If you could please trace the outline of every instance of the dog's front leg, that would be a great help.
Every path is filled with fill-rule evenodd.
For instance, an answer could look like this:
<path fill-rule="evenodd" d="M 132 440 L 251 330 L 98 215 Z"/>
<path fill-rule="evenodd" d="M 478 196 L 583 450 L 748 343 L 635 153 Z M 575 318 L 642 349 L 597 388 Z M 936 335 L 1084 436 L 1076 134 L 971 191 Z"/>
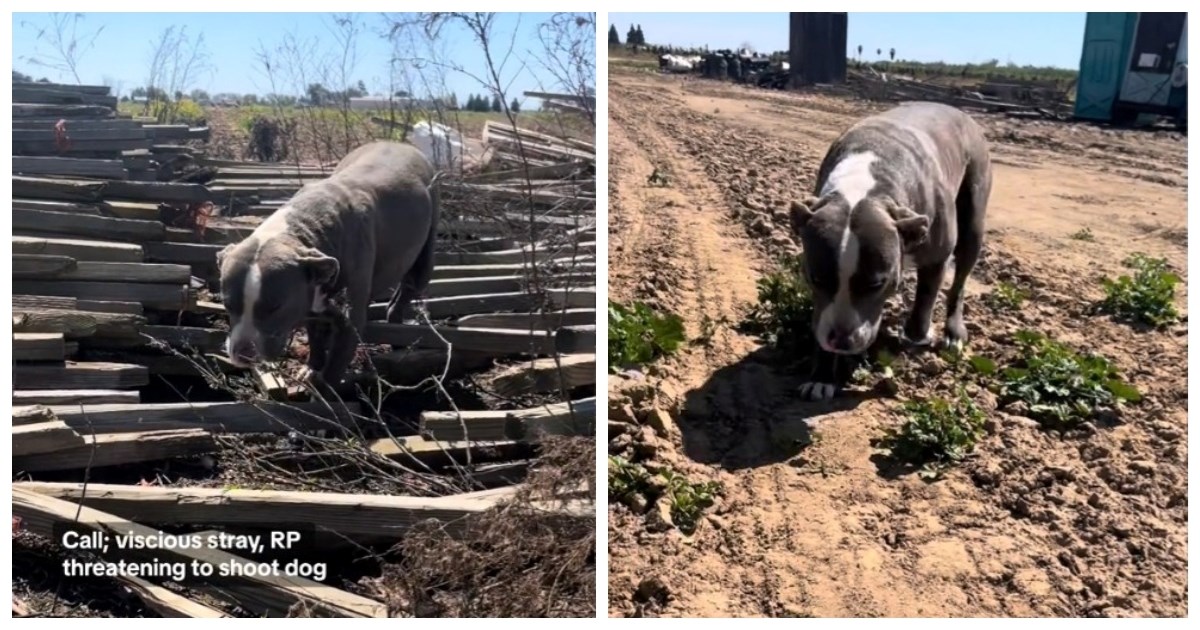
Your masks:
<path fill-rule="evenodd" d="M 834 397 L 838 391 L 837 366 L 838 356 L 823 349 L 818 346 L 815 353 L 813 369 L 809 380 L 801 385 L 799 392 L 802 398 L 815 401 L 828 400 Z"/>
<path fill-rule="evenodd" d="M 360 285 L 347 288 L 348 313 L 341 313 L 335 317 L 328 355 L 328 360 L 322 371 L 322 376 L 326 383 L 336 387 L 342 380 L 352 363 L 357 350 L 361 334 L 366 328 L 370 298 L 370 292 L 367 286 Z"/>

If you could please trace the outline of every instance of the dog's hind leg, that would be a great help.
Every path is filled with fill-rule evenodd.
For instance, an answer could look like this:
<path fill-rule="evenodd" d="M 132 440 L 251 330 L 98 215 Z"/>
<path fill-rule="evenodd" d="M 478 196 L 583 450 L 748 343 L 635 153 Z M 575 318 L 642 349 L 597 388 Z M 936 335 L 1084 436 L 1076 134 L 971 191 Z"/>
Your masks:
<path fill-rule="evenodd" d="M 969 164 L 956 199 L 958 238 L 954 254 L 955 264 L 955 274 L 947 296 L 945 329 L 943 343 L 947 347 L 961 350 L 967 341 L 968 335 L 963 319 L 964 286 L 981 254 L 985 233 L 985 217 L 992 184 L 991 172 L 986 150 L 982 150 Z"/>
<path fill-rule="evenodd" d="M 416 299 L 427 289 L 433 275 L 439 218 L 436 193 L 431 190 L 429 194 L 432 211 L 432 222 L 427 238 L 421 250 L 409 271 L 405 274 L 389 302 L 387 316 L 388 322 L 399 324 L 410 317 L 409 308 L 412 302 Z"/>

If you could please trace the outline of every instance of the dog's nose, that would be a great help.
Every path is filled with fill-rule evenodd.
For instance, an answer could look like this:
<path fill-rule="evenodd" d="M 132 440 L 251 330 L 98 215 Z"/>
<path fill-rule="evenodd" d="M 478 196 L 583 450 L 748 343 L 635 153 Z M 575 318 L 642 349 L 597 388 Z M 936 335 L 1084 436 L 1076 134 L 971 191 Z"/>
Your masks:
<path fill-rule="evenodd" d="M 231 353 L 234 357 L 243 361 L 250 362 L 254 361 L 257 357 L 256 347 L 252 341 L 243 340 L 239 340 L 232 345 Z"/>
<path fill-rule="evenodd" d="M 845 332 L 834 329 L 830 331 L 826 341 L 829 346 L 837 350 L 845 351 L 850 349 L 850 334 Z"/>

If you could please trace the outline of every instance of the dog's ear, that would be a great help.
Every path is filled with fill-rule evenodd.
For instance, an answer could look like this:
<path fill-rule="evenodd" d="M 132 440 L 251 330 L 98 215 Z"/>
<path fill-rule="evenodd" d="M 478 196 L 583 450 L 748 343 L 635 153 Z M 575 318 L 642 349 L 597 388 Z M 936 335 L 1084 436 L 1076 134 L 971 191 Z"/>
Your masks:
<path fill-rule="evenodd" d="M 326 255 L 315 249 L 307 249 L 300 254 L 300 263 L 316 284 L 323 286 L 332 284 L 341 269 L 337 259 Z"/>
<path fill-rule="evenodd" d="M 930 223 L 928 217 L 915 213 L 909 208 L 889 199 L 887 205 L 887 211 L 894 221 L 894 225 L 902 240 L 902 249 L 907 252 L 923 243 L 927 237 Z"/>
<path fill-rule="evenodd" d="M 812 218 L 819 203 L 819 199 L 815 197 L 809 197 L 802 202 L 798 201 L 792 201 L 790 210 L 793 232 L 798 233 L 805 227 Z"/>
<path fill-rule="evenodd" d="M 230 244 L 225 247 L 216 253 L 216 261 L 218 269 L 223 266 L 223 261 L 227 256 L 235 248 L 236 244 Z"/>

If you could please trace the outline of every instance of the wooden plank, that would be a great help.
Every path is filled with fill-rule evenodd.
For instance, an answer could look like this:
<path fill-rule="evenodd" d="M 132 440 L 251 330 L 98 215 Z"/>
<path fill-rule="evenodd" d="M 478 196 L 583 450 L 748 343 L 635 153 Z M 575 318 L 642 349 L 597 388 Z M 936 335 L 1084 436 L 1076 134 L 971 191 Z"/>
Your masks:
<path fill-rule="evenodd" d="M 136 284 L 130 283 L 42 280 L 38 281 L 22 280 L 13 280 L 13 292 L 34 295 L 46 295 L 75 297 L 79 299 L 122 302 L 137 302 L 148 308 L 173 311 L 187 310 L 194 302 L 194 297 L 186 285 L 156 284 Z"/>
<path fill-rule="evenodd" d="M 12 257 L 13 273 L 13 279 L 25 279 L 55 277 L 73 268 L 76 264 L 74 259 L 67 256 L 14 254 Z"/>
<path fill-rule="evenodd" d="M 386 605 L 308 579 L 271 574 L 264 577 L 241 577 L 222 580 L 219 587 L 195 586 L 224 599 L 231 599 L 246 609 L 265 616 L 285 616 L 294 605 L 299 604 L 322 616 L 357 617 L 387 617 Z M 13 515 L 21 519 L 23 528 L 46 537 L 53 537 L 56 524 L 71 523 L 75 526 L 112 535 L 128 534 L 145 539 L 163 538 L 162 532 L 95 509 L 79 506 L 72 502 L 43 495 L 24 488 L 13 488 Z M 247 565 L 249 561 L 217 549 L 175 549 L 166 547 L 146 550 L 134 549 L 126 550 L 122 557 L 152 561 L 172 560 L 179 562 L 195 562 L 217 566 Z"/>
<path fill-rule="evenodd" d="M 25 197 L 71 201 L 83 201 L 96 202 L 102 199 L 107 183 L 100 181 L 89 180 L 30 177 L 13 175 L 12 180 L 12 195 L 16 197 Z"/>
<path fill-rule="evenodd" d="M 35 472 L 79 469 L 89 467 L 100 467 L 162 460 L 211 452 L 218 448 L 214 435 L 206 430 L 193 429 L 173 431 L 155 431 L 140 433 L 96 434 L 84 431 L 86 443 L 82 446 L 66 450 L 59 450 L 51 454 L 42 454 L 13 458 L 13 471 Z"/>
<path fill-rule="evenodd" d="M 560 328 L 555 334 L 555 347 L 558 353 L 563 354 L 594 353 L 596 349 L 596 326 L 591 324 L 586 326 L 569 326 Z"/>
<path fill-rule="evenodd" d="M 97 129 L 87 130 L 73 130 L 68 126 L 65 134 L 69 143 L 84 141 L 115 140 L 142 140 L 149 137 L 143 128 L 134 127 L 130 128 Z M 14 142 L 39 142 L 52 143 L 56 142 L 58 132 L 53 128 L 46 129 L 14 129 L 12 138 Z"/>
<path fill-rule="evenodd" d="M 21 208 L 12 208 L 12 228 L 14 232 L 26 231 L 49 235 L 68 235 L 121 240 L 148 241 L 161 240 L 166 232 L 163 224 L 157 221 L 134 220 L 111 217 L 81 215 L 77 213 L 38 211 Z"/>
<path fill-rule="evenodd" d="M 25 199 L 13 198 L 11 207 L 30 210 L 42 210 L 58 212 L 64 212 L 97 216 L 102 216 L 99 203 L 60 201 L 37 199 Z"/>
<path fill-rule="evenodd" d="M 568 288 L 549 288 L 544 291 L 548 300 L 558 309 L 581 308 L 597 308 L 596 292 L 594 287 L 585 288 L 581 287 L 570 287 Z"/>
<path fill-rule="evenodd" d="M 111 200 L 100 204 L 106 214 L 117 218 L 154 221 L 159 221 L 162 215 L 161 204 L 150 202 L 120 201 Z"/>
<path fill-rule="evenodd" d="M 554 341 L 551 335 L 543 331 L 517 331 L 501 329 L 479 329 L 438 326 L 436 332 L 428 326 L 416 324 L 391 324 L 383 322 L 369 322 L 364 335 L 365 342 L 420 348 L 443 348 L 448 341 L 454 348 L 468 351 L 493 353 L 500 356 L 524 354 L 544 355 L 554 352 Z"/>
<path fill-rule="evenodd" d="M 13 392 L 13 405 L 73 405 L 126 404 L 138 404 L 140 400 L 140 393 L 136 390 L 95 390 L 30 390 Z"/>
<path fill-rule="evenodd" d="M 516 292 L 524 289 L 525 281 L 524 276 L 510 276 L 506 277 L 452 278 L 433 280 L 429 283 L 426 293 L 430 298 L 464 296 L 494 293 Z"/>
<path fill-rule="evenodd" d="M 43 296 L 15 295 L 12 298 L 12 305 L 14 309 L 53 309 L 74 310 L 78 308 L 78 302 L 75 298 L 69 297 Z"/>
<path fill-rule="evenodd" d="M 61 333 L 68 338 L 79 338 L 99 334 L 110 337 L 133 337 L 137 335 L 139 326 L 145 323 L 144 317 L 135 314 L 43 309 L 33 309 L 14 305 L 12 320 L 14 333 Z"/>
<path fill-rule="evenodd" d="M 13 427 L 11 432 L 12 438 L 12 456 L 24 456 L 48 453 L 71 448 L 77 448 L 85 444 L 84 438 L 72 428 L 57 419 L 33 424 L 26 424 Z"/>
<path fill-rule="evenodd" d="M 77 306 L 78 310 L 105 313 L 141 315 L 145 312 L 140 303 L 132 302 L 89 300 L 77 300 Z"/>
<path fill-rule="evenodd" d="M 149 608 L 165 618 L 227 618 L 231 616 L 218 610 L 186 598 L 166 588 L 136 577 L 126 576 L 121 576 L 116 578 L 138 597 Z"/>
<path fill-rule="evenodd" d="M 191 278 L 191 268 L 187 265 L 139 263 L 118 263 L 87 261 L 76 263 L 72 258 L 57 256 L 13 255 L 14 279 L 51 278 L 62 280 L 89 281 L 105 281 L 138 283 L 188 284 Z"/>
<path fill-rule="evenodd" d="M 12 108 L 12 119 L 27 118 L 108 118 L 115 116 L 115 111 L 111 108 L 98 105 L 68 105 L 46 104 L 27 104 L 13 103 Z"/>
<path fill-rule="evenodd" d="M 152 242 L 143 244 L 146 261 L 192 265 L 210 265 L 215 266 L 217 253 L 222 250 L 224 246 L 211 244 L 191 243 Z"/>
<path fill-rule="evenodd" d="M 12 414 L 12 426 L 21 426 L 57 420 L 48 407 L 41 405 L 28 405 L 26 406 L 14 406 Z"/>
<path fill-rule="evenodd" d="M 442 441 L 458 441 L 462 440 L 485 441 L 506 440 L 505 427 L 508 411 L 484 410 L 480 411 L 423 411 L 420 416 L 420 429 L 422 433 L 430 435 L 432 439 Z"/>
<path fill-rule="evenodd" d="M 527 393 L 555 393 L 577 387 L 596 383 L 596 358 L 594 354 L 561 355 L 556 363 L 555 358 L 541 358 L 525 364 L 518 365 L 498 375 L 492 382 L 492 388 L 500 395 L 510 397 Z"/>
<path fill-rule="evenodd" d="M 198 327 L 170 326 L 153 326 L 147 325 L 141 327 L 140 333 L 145 337 L 162 342 L 174 347 L 194 348 L 211 351 L 219 349 L 225 344 L 227 333 L 221 330 Z"/>
<path fill-rule="evenodd" d="M 16 361 L 62 361 L 65 355 L 64 339 L 62 333 L 13 333 L 13 344 L 12 359 Z"/>
<path fill-rule="evenodd" d="M 121 151 L 150 148 L 152 142 L 147 138 L 144 139 L 116 140 L 90 140 L 72 141 L 62 146 L 56 141 L 14 141 L 11 146 L 13 154 L 17 155 L 38 156 L 69 156 L 92 159 L 110 159 L 116 157 Z"/>
<path fill-rule="evenodd" d="M 441 441 L 429 440 L 419 437 L 406 437 L 394 439 L 381 439 L 368 442 L 367 447 L 374 452 L 407 465 L 413 465 L 417 462 L 428 466 L 449 465 L 463 466 L 469 463 L 476 464 L 489 462 L 531 458 L 533 451 L 529 444 L 511 440 L 499 441 Z"/>
<path fill-rule="evenodd" d="M 568 309 L 560 311 L 529 313 L 504 313 L 469 315 L 456 319 L 453 325 L 480 328 L 498 328 L 522 330 L 555 330 L 560 327 L 591 324 L 597 322 L 595 309 Z"/>
<path fill-rule="evenodd" d="M 464 519 L 482 513 L 491 507 L 490 502 L 458 498 L 453 496 L 428 498 L 363 494 L 215 488 L 181 488 L 104 484 L 18 482 L 13 485 L 46 496 L 69 501 L 114 514 L 133 521 L 178 524 L 202 524 L 208 526 L 236 526 L 240 525 L 284 527 L 297 522 L 310 523 L 320 531 L 334 532 L 347 536 L 400 538 L 415 525 L 429 519 L 443 522 L 452 534 L 462 531 Z"/>
<path fill-rule="evenodd" d="M 596 404 L 595 396 L 566 403 L 556 403 L 533 409 L 509 412 L 506 430 L 506 437 L 516 440 L 535 441 L 546 435 L 568 435 L 595 436 Z"/>
<path fill-rule="evenodd" d="M 204 185 L 191 183 L 145 182 L 132 181 L 110 181 L 104 193 L 106 198 L 130 199 L 160 202 L 178 202 L 197 203 L 213 200 L 213 196 Z"/>
<path fill-rule="evenodd" d="M 494 294 L 470 295 L 427 299 L 423 303 L 431 318 L 439 319 L 472 314 L 486 313 L 504 311 L 516 311 L 532 309 L 537 297 L 527 292 L 510 292 Z"/>
<path fill-rule="evenodd" d="M 93 430 L 100 433 L 139 433 L 161 431 L 200 429 L 215 433 L 283 433 L 324 429 L 344 429 L 353 422 L 353 415 L 359 412 L 358 403 L 347 403 L 335 413 L 324 403 L 279 403 L 271 401 L 262 401 L 256 404 L 232 402 L 128 404 L 110 404 L 89 406 L 82 408 L 76 405 L 52 406 L 50 410 L 59 420 L 78 430 Z"/>
<path fill-rule="evenodd" d="M 145 367 L 135 365 L 116 363 L 68 361 L 60 364 L 15 364 L 13 370 L 14 389 L 34 390 L 39 389 L 115 389 L 141 387 L 149 384 L 149 374 Z"/>
<path fill-rule="evenodd" d="M 69 256 L 79 261 L 126 262 L 141 262 L 144 256 L 142 247 L 134 244 L 60 238 L 48 238 L 11 236 L 13 253 Z"/>

